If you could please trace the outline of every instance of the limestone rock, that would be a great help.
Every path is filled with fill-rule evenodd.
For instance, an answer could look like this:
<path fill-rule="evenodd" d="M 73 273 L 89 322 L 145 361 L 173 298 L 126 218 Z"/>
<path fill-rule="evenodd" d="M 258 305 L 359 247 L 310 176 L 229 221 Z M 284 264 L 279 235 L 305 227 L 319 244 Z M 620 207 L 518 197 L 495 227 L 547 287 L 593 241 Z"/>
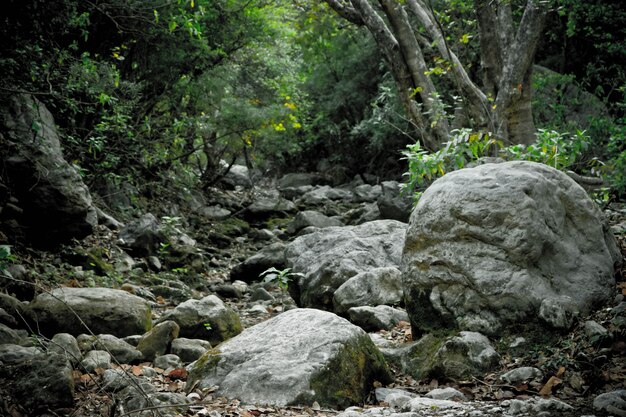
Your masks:
<path fill-rule="evenodd" d="M 272 267 L 282 270 L 285 266 L 285 245 L 280 242 L 276 242 L 265 247 L 255 254 L 248 258 L 243 262 L 237 265 L 231 270 L 230 275 L 231 281 L 240 280 L 246 282 L 258 281 L 261 273 Z"/>
<path fill-rule="evenodd" d="M 178 338 L 173 340 L 171 346 L 171 353 L 176 355 L 185 363 L 189 363 L 198 359 L 212 347 L 209 341 L 199 339 Z"/>
<path fill-rule="evenodd" d="M 450 379 L 460 379 L 464 377 L 482 375 L 497 366 L 499 362 L 499 356 L 486 337 L 480 333 L 463 331 L 459 335 L 447 339 L 435 355 L 433 364 L 432 373 Z"/>
<path fill-rule="evenodd" d="M 310 309 L 293 309 L 245 330 L 242 334 L 209 351 L 192 365 L 187 382 L 188 386 L 208 387 L 218 385 L 217 395 L 223 395 L 250 403 L 265 403 L 279 406 L 301 404 L 311 404 L 316 400 L 321 406 L 343 407 L 361 402 L 370 390 L 375 379 L 385 384 L 390 381 L 390 376 L 381 354 L 364 331 L 332 313 Z"/>
<path fill-rule="evenodd" d="M 621 260 L 613 237 L 603 222 L 601 213 L 583 189 L 564 173 L 544 165 L 530 162 L 517 161 L 498 164 L 487 164 L 452 172 L 437 180 L 425 191 L 411 216 L 403 254 L 403 278 L 406 304 L 415 336 L 434 328 L 455 327 L 497 336 L 508 323 L 535 323 L 540 316 L 545 327 L 567 327 L 578 312 L 584 314 L 610 299 L 614 289 L 613 266 Z"/>
<path fill-rule="evenodd" d="M 165 234 L 162 230 L 156 217 L 150 213 L 146 213 L 138 219 L 130 223 L 119 232 L 120 244 L 129 250 L 133 254 L 137 256 L 149 256 L 157 253 L 161 243 L 167 242 L 167 238 Z"/>
<path fill-rule="evenodd" d="M 70 363 L 75 364 L 81 361 L 82 355 L 75 337 L 67 333 L 59 333 L 53 336 L 47 348 L 48 353 L 55 353 L 64 356 Z"/>
<path fill-rule="evenodd" d="M 11 385 L 11 389 L 14 396 L 19 402 L 23 406 L 34 415 L 38 415 L 38 411 L 74 406 L 74 381 L 72 375 L 72 369 L 64 356 L 52 353 L 37 355 L 31 360 L 18 365 L 15 373 L 18 377 Z"/>
<path fill-rule="evenodd" d="M 407 222 L 411 213 L 413 202 L 410 195 L 403 195 L 401 192 L 401 187 L 399 183 L 395 181 L 383 181 L 381 185 L 382 194 L 377 198 L 377 203 L 380 215 L 380 218 L 397 220 L 403 222 Z"/>
<path fill-rule="evenodd" d="M 336 290 L 349 279 L 362 272 L 381 267 L 398 267 L 400 261 L 406 224 L 391 220 L 379 220 L 356 226 L 332 227 L 299 237 L 288 245 L 285 254 L 288 264 L 293 267 L 294 272 L 303 273 L 305 277 L 299 277 L 290 284 L 289 290 L 296 303 L 302 307 L 311 307 L 329 310 L 333 310 L 333 297 Z"/>
<path fill-rule="evenodd" d="M 92 372 L 97 369 L 111 369 L 111 362 L 112 358 L 108 351 L 101 350 L 92 350 L 87 352 L 84 358 L 80 364 L 82 368 L 87 372 Z"/>
<path fill-rule="evenodd" d="M 180 327 L 180 336 L 182 337 L 208 340 L 212 344 L 217 344 L 238 334 L 242 331 L 242 327 L 240 319 L 236 312 L 226 305 L 216 295 L 210 295 L 199 300 L 192 299 L 179 304 L 175 309 L 168 311 L 162 315 L 158 322 L 160 323 L 169 320 L 176 322 Z"/>
<path fill-rule="evenodd" d="M 402 303 L 403 296 L 401 272 L 397 267 L 380 267 L 361 272 L 344 282 L 335 292 L 333 298 L 334 311 L 340 314 L 346 312 L 350 307 L 385 305 L 398 305 Z"/>
<path fill-rule="evenodd" d="M 59 136 L 53 117 L 44 104 L 32 96 L 25 94 L 16 94 L 9 98 L 7 104 L 0 108 L 0 129 L 3 133 L 0 137 L 0 158 L 7 183 L 23 211 L 18 219 L 27 235 L 33 242 L 48 246 L 66 242 L 73 238 L 79 239 L 91 234 L 97 222 L 97 215 L 89 191 L 83 182 L 79 174 L 63 157 Z"/>
<path fill-rule="evenodd" d="M 164 355 L 169 349 L 173 340 L 177 338 L 180 330 L 179 325 L 173 321 L 165 321 L 156 325 L 148 332 L 142 336 L 138 343 L 137 348 L 143 355 L 143 358 L 148 361 L 152 361 L 157 356 Z"/>
<path fill-rule="evenodd" d="M 85 324 L 93 334 L 106 333 L 121 337 L 136 334 L 143 334 L 151 328 L 151 311 L 148 303 L 144 300 L 125 291 L 105 288 L 59 288 L 50 292 L 38 295 L 28 307 L 29 314 L 33 316 L 34 328 L 39 328 L 47 337 L 62 332 L 78 335 L 86 332 Z"/>
<path fill-rule="evenodd" d="M 142 353 L 133 346 L 121 339 L 109 334 L 102 334 L 94 336 L 83 334 L 77 337 L 77 341 L 79 346 L 82 351 L 86 352 L 94 350 L 101 350 L 110 353 L 114 360 L 122 364 L 133 364 L 138 362 L 143 359 Z"/>
<path fill-rule="evenodd" d="M 348 314 L 352 323 L 362 328 L 367 332 L 374 331 L 378 331 L 382 329 L 389 330 L 395 326 L 401 321 L 408 321 L 408 315 L 404 311 L 385 305 L 380 305 L 375 307 L 367 306 L 353 307 L 348 310 Z"/>
<path fill-rule="evenodd" d="M 295 234 L 302 229 L 311 226 L 318 228 L 323 228 L 337 226 L 343 226 L 343 223 L 338 219 L 334 217 L 329 217 L 317 211 L 312 210 L 300 211 L 295 217 L 294 220 L 287 225 L 287 233 L 291 234 Z"/>

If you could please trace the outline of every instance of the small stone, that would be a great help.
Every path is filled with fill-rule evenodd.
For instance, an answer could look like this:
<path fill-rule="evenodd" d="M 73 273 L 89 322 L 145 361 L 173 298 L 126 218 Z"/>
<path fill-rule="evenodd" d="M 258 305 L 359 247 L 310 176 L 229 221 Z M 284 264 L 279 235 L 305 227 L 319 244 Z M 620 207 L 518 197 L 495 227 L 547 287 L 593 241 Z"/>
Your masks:
<path fill-rule="evenodd" d="M 177 355 L 173 354 L 167 354 L 165 355 L 159 356 L 154 359 L 153 363 L 155 367 L 163 369 L 179 368 L 182 367 L 182 361 Z"/>

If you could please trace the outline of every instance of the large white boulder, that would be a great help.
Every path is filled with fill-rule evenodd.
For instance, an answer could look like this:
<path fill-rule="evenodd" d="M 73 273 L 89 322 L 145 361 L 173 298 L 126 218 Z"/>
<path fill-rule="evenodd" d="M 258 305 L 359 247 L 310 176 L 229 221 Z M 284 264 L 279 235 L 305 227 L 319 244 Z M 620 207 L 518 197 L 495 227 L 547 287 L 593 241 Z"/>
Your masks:
<path fill-rule="evenodd" d="M 550 328 L 565 328 L 571 324 L 571 317 L 579 313 L 585 314 L 610 299 L 614 289 L 614 266 L 622 260 L 613 237 L 603 221 L 601 212 L 580 186 L 564 173 L 542 164 L 518 161 L 483 165 L 450 173 L 434 182 L 424 193 L 411 216 L 404 246 L 402 268 L 406 305 L 415 335 L 444 326 L 497 335 L 509 324 L 539 323 Z"/>

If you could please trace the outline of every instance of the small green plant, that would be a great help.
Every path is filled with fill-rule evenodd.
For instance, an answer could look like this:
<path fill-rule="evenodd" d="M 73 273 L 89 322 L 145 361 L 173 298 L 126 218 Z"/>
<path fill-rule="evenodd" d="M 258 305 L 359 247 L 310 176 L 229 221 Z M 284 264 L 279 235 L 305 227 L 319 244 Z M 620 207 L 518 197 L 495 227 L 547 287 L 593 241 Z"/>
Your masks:
<path fill-rule="evenodd" d="M 0 245 L 0 271 L 2 271 L 6 269 L 10 263 L 15 261 L 15 259 L 14 255 L 12 255 L 11 251 L 11 247 L 8 245 Z"/>
<path fill-rule="evenodd" d="M 288 290 L 289 282 L 295 277 L 302 277 L 305 275 L 301 273 L 291 272 L 291 268 L 286 268 L 282 270 L 272 267 L 261 273 L 259 277 L 263 278 L 263 282 L 267 283 L 269 282 L 277 284 L 280 289 L 284 290 Z"/>
<path fill-rule="evenodd" d="M 204 323 L 204 326 L 207 331 L 211 331 L 212 329 L 212 327 L 210 323 Z"/>
<path fill-rule="evenodd" d="M 412 145 L 407 146 L 407 150 L 403 152 L 403 159 L 408 160 L 408 172 L 403 174 L 409 178 L 405 186 L 405 191 L 416 192 L 420 187 L 427 186 L 432 181 L 450 171 L 464 168 L 470 162 L 489 155 L 496 156 L 502 142 L 498 140 L 489 132 L 475 132 L 470 129 L 459 129 L 452 131 L 452 139 L 445 143 L 441 149 L 432 153 L 422 148 L 419 142 Z"/>

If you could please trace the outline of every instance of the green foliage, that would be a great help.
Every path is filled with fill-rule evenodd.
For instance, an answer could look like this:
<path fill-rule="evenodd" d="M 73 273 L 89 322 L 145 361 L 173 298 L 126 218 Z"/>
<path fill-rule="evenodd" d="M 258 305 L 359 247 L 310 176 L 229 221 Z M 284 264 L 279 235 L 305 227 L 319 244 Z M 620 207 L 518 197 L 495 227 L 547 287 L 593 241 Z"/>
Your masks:
<path fill-rule="evenodd" d="M 8 267 L 10 263 L 15 261 L 15 257 L 11 252 L 11 247 L 8 245 L 0 245 L 0 271 L 4 270 Z"/>
<path fill-rule="evenodd" d="M 502 149 L 501 155 L 507 159 L 532 161 L 542 163 L 553 167 L 560 170 L 571 169 L 575 167 L 580 158 L 590 145 L 590 139 L 583 131 L 577 131 L 573 135 L 566 133 L 561 133 L 551 130 L 547 130 L 539 129 L 535 143 L 528 145 L 513 145 Z"/>
<path fill-rule="evenodd" d="M 301 277 L 305 275 L 299 273 L 291 272 L 291 268 L 287 268 L 280 270 L 274 267 L 272 267 L 261 273 L 259 277 L 263 278 L 263 282 L 269 283 L 274 283 L 279 286 L 282 290 L 288 290 L 289 282 L 296 277 Z"/>
<path fill-rule="evenodd" d="M 405 174 L 408 180 L 405 186 L 406 191 L 415 193 L 417 199 L 420 195 L 419 190 L 424 188 L 437 178 L 448 172 L 464 168 L 468 163 L 477 161 L 485 157 L 491 156 L 509 160 L 522 160 L 538 162 L 548 165 L 560 170 L 575 169 L 581 162 L 581 158 L 590 145 L 590 139 L 583 131 L 578 131 L 574 134 L 562 133 L 550 130 L 538 130 L 536 143 L 528 145 L 514 145 L 507 147 L 502 147 L 502 142 L 494 138 L 490 133 L 474 132 L 469 129 L 453 130 L 454 136 L 438 151 L 431 153 L 422 148 L 419 142 L 409 146 L 403 153 L 404 157 L 408 162 L 408 170 Z M 583 166 L 587 166 L 593 161 L 587 161 Z"/>
<path fill-rule="evenodd" d="M 415 192 L 447 172 L 463 168 L 470 162 L 486 156 L 497 156 L 498 150 L 503 144 L 489 133 L 481 132 L 474 132 L 469 129 L 461 129 L 452 131 L 452 138 L 438 151 L 431 153 L 421 147 L 420 142 L 407 146 L 407 151 L 403 151 L 404 159 L 408 160 L 408 172 L 404 175 L 409 178 L 404 189 L 409 192 Z M 415 198 L 420 198 L 418 193 Z"/>

